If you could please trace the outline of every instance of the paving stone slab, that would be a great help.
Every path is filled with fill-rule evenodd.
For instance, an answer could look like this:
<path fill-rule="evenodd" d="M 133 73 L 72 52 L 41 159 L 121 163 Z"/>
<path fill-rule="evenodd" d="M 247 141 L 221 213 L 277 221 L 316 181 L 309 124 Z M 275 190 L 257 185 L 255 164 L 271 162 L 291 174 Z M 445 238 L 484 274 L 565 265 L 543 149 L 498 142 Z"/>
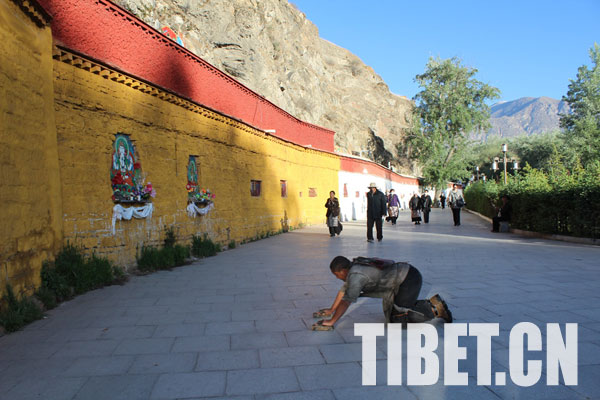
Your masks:
<path fill-rule="evenodd" d="M 269 332 L 265 333 L 250 333 L 231 335 L 231 347 L 233 350 L 242 349 L 272 348 L 288 347 L 288 344 L 283 332 Z"/>
<path fill-rule="evenodd" d="M 100 335 L 97 339 L 116 339 L 141 339 L 148 338 L 152 337 L 156 329 L 156 326 L 128 326 L 124 327 L 120 326 L 118 327 L 113 327 L 103 328 Z"/>
<path fill-rule="evenodd" d="M 89 340 L 87 341 L 77 341 L 67 342 L 54 352 L 53 357 L 72 357 L 95 356 L 104 356 L 112 354 L 115 349 L 120 345 L 120 341 L 116 340 Z"/>
<path fill-rule="evenodd" d="M 207 323 L 205 334 L 208 335 L 226 335 L 237 334 L 252 333 L 256 332 L 256 328 L 253 321 L 234 321 L 232 322 L 211 322 Z"/>
<path fill-rule="evenodd" d="M 18 362 L 10 361 L 10 366 L 0 373 L 0 398 L 2 398 L 2 393 L 7 392 L 19 383 L 29 380 L 45 380 L 60 379 L 63 372 L 70 367 L 76 358 L 51 358 L 47 359 L 35 359 L 21 360 Z"/>
<path fill-rule="evenodd" d="M 430 386 L 421 386 L 413 385 L 407 386 L 408 390 L 416 396 L 419 400 L 434 399 L 459 400 L 470 399 L 494 400 L 503 399 L 488 388 L 484 386 L 477 386 L 476 382 L 473 378 L 469 378 L 469 382 L 468 386 L 452 386 L 444 385 L 442 381 Z M 526 396 L 522 399 L 528 399 Z"/>
<path fill-rule="evenodd" d="M 154 326 L 164 324 L 175 324 L 184 323 L 186 320 L 186 313 L 167 313 L 160 315 L 146 315 L 139 317 L 134 323 L 124 324 L 127 326 Z M 200 321 L 192 321 L 195 322 L 202 322 Z"/>
<path fill-rule="evenodd" d="M 361 400 L 369 398 L 380 400 L 397 400 L 401 399 L 412 400 L 417 400 L 417 397 L 405 387 L 401 386 L 390 386 L 386 387 L 378 386 L 364 386 L 362 387 L 348 388 L 334 389 L 334 394 L 337 399 L 352 400 Z"/>
<path fill-rule="evenodd" d="M 133 356 L 103 356 L 99 357 L 81 357 L 74 361 L 61 375 L 72 377 L 83 377 L 109 375 L 120 375 L 125 374 L 133 362 L 134 358 Z"/>
<path fill-rule="evenodd" d="M 126 316 L 121 316 L 114 318 L 102 317 L 104 318 L 94 318 L 87 327 L 98 327 L 102 328 L 113 327 L 127 327 L 134 326 L 142 317 L 138 315 L 128 315 Z M 153 315 L 147 315 L 143 317 L 153 317 Z"/>
<path fill-rule="evenodd" d="M 195 312 L 179 314 L 184 316 L 183 321 L 185 323 L 198 323 L 221 322 L 231 322 L 231 311 L 193 311 Z"/>
<path fill-rule="evenodd" d="M 201 304 L 224 303 L 233 303 L 235 299 L 233 295 L 208 295 L 204 296 L 197 296 L 195 299 L 194 303 L 197 304 Z"/>
<path fill-rule="evenodd" d="M 255 398 L 257 400 L 336 400 L 332 392 L 328 390 L 319 390 L 317 391 L 310 391 L 298 392 L 284 393 L 264 395 L 256 395 Z"/>
<path fill-rule="evenodd" d="M 569 386 L 568 388 L 587 398 L 595 399 L 600 398 L 600 364 L 580 366 L 578 372 L 578 386 Z"/>
<path fill-rule="evenodd" d="M 180 373 L 164 374 L 160 376 L 155 385 L 149 398 L 156 399 L 175 399 L 184 398 L 221 396 L 225 394 L 226 372 L 195 372 L 193 373 Z"/>
<path fill-rule="evenodd" d="M 146 354 L 169 353 L 174 342 L 174 338 L 148 338 L 146 339 L 126 339 L 121 342 L 114 352 L 115 355 L 124 355 L 128 354 L 133 355 Z"/>
<path fill-rule="evenodd" d="M 226 396 L 224 397 L 207 397 L 195 398 L 197 397 L 189 398 L 184 399 L 186 400 L 254 400 L 254 396 Z"/>
<path fill-rule="evenodd" d="M 355 361 L 362 361 L 362 343 L 347 343 L 345 344 L 337 344 L 323 345 L 319 346 L 320 351 L 328 364 L 339 363 L 345 363 Z M 387 356 L 378 348 L 376 351 L 376 359 L 383 359 Z"/>
<path fill-rule="evenodd" d="M 266 369 L 255 369 L 235 371 L 229 371 L 227 374 L 227 395 L 233 395 L 259 394 L 298 391 L 300 388 L 293 369 L 289 368 L 270 368 Z"/>
<path fill-rule="evenodd" d="M 324 364 L 325 361 L 320 351 L 316 347 L 308 346 L 298 346 L 300 347 L 278 348 L 260 349 L 260 363 L 262 368 L 282 367 L 306 365 Z"/>
<path fill-rule="evenodd" d="M 316 345 L 327 344 L 344 343 L 342 336 L 335 331 L 311 331 L 307 329 L 306 331 L 300 331 L 284 332 L 289 346 L 297 346 Z"/>
<path fill-rule="evenodd" d="M 87 378 L 55 378 L 51 379 L 40 379 L 42 380 L 28 379 L 23 381 L 15 386 L 6 393 L 1 395 L 3 400 L 28 400 L 33 399 L 56 400 L 69 400 L 77 393 L 87 380 Z"/>
<path fill-rule="evenodd" d="M 204 303 L 200 304 L 188 303 L 190 304 L 173 305 L 169 306 L 167 313 L 172 314 L 177 314 L 182 313 L 186 314 L 193 313 L 208 312 L 211 308 L 211 303 Z"/>
<path fill-rule="evenodd" d="M 157 379 L 157 375 L 123 375 L 119 376 L 111 376 L 93 377 L 89 378 L 74 398 L 74 400 L 103 400 L 107 399 L 116 400 L 145 400 L 149 398 L 153 386 Z"/>
<path fill-rule="evenodd" d="M 535 385 L 528 387 L 523 387 L 515 385 L 507 375 L 507 381 L 505 386 L 492 386 L 486 387 L 502 399 L 507 399 L 518 398 L 536 400 L 562 400 L 566 399 L 573 400 L 582 400 L 585 398 L 573 390 L 577 387 L 570 388 L 562 385 L 556 386 L 548 386 L 545 381 L 540 381 Z"/>
<path fill-rule="evenodd" d="M 211 291 L 207 290 L 208 293 L 187 296 L 179 295 L 181 296 L 176 296 L 162 297 L 156 300 L 154 304 L 161 306 L 186 306 L 195 303 L 196 298 L 202 296 L 212 296 L 216 294 L 215 291 Z"/>
<path fill-rule="evenodd" d="M 176 338 L 171 350 L 173 353 L 184 352 L 204 352 L 220 350 L 230 350 L 230 336 L 226 335 L 220 335 L 218 336 L 206 336 L 184 337 Z"/>
<path fill-rule="evenodd" d="M 202 323 L 190 323 L 188 324 L 184 323 L 182 324 L 175 324 L 161 325 L 157 326 L 154 332 L 153 337 L 157 338 L 174 337 L 199 336 L 203 335 L 205 330 L 206 324 Z"/>
<path fill-rule="evenodd" d="M 259 368 L 260 364 L 257 350 L 233 350 L 229 351 L 215 351 L 199 353 L 195 369 L 197 371 L 223 371 L 241 369 Z"/>
<path fill-rule="evenodd" d="M 2 349 L 0 352 L 0 362 L 7 361 L 14 361 L 34 359 L 44 359 L 49 357 L 56 353 L 61 348 L 62 344 L 50 343 L 25 343 L 14 345 L 6 349 Z"/>
<path fill-rule="evenodd" d="M 300 331 L 304 331 L 308 329 L 301 319 L 297 318 L 298 319 L 278 319 L 275 321 L 271 320 L 267 320 L 255 321 L 256 330 L 259 332 L 283 332 Z"/>
<path fill-rule="evenodd" d="M 156 374 L 167 373 L 192 372 L 196 363 L 198 357 L 197 353 L 171 353 L 167 354 L 156 354 L 140 355 L 135 357 L 128 371 L 129 374 Z"/>
<path fill-rule="evenodd" d="M 56 343 L 63 343 L 71 341 L 81 341 L 95 339 L 99 338 L 103 332 L 103 328 L 94 328 L 58 329 L 51 329 L 52 335 L 47 338 L 45 342 Z"/>
<path fill-rule="evenodd" d="M 294 367 L 302 390 L 335 389 L 361 386 L 362 378 L 362 371 L 358 363 L 342 363 L 338 364 L 316 365 Z"/>
<path fill-rule="evenodd" d="M 244 295 L 235 295 L 235 302 L 238 303 L 261 303 L 266 302 L 264 303 L 269 303 L 274 301 L 273 296 L 270 294 L 246 294 Z"/>

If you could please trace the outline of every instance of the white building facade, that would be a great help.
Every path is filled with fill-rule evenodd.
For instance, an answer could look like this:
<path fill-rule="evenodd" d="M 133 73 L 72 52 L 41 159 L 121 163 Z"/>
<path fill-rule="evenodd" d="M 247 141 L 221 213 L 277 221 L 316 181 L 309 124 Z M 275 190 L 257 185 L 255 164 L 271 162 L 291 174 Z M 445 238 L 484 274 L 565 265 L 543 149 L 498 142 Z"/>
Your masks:
<path fill-rule="evenodd" d="M 390 189 L 394 189 L 400 200 L 401 208 L 407 208 L 409 200 L 414 192 L 420 193 L 420 187 L 419 180 L 415 177 L 398 174 L 371 161 L 359 158 L 344 155 L 341 159 L 341 164 L 338 178 L 339 186 L 339 190 L 337 196 L 340 202 L 341 213 L 340 217 L 342 221 L 366 220 L 367 199 L 366 194 L 371 183 L 375 183 L 378 189 L 384 193 L 388 192 Z"/>

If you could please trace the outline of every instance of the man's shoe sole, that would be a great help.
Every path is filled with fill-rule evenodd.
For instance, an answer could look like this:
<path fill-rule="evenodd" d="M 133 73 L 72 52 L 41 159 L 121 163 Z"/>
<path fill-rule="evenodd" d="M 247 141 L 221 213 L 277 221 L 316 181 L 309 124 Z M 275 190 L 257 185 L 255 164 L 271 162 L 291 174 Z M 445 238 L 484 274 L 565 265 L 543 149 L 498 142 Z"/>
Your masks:
<path fill-rule="evenodd" d="M 434 314 L 436 317 L 441 318 L 447 323 L 451 323 L 453 320 L 452 314 L 449 309 L 445 301 L 437 294 L 429 299 L 432 305 L 434 310 Z"/>

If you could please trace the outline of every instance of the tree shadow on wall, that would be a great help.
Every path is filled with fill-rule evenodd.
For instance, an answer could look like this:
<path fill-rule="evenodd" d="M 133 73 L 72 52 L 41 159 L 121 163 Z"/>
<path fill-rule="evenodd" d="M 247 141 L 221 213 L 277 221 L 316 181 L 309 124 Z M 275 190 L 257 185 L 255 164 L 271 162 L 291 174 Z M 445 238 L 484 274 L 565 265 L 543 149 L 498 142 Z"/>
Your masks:
<path fill-rule="evenodd" d="M 298 198 L 294 195 L 283 197 L 279 195 L 279 180 L 293 181 L 302 172 L 299 168 L 295 172 L 272 152 L 273 141 L 260 132 L 252 133 L 235 121 L 217 113 L 209 111 L 194 112 L 146 93 L 139 93 L 140 101 L 133 104 L 132 115 L 122 116 L 131 128 L 107 127 L 105 134 L 111 136 L 118 130 L 130 131 L 142 161 L 142 165 L 158 194 L 154 201 L 155 211 L 151 221 L 146 229 L 150 228 L 152 232 L 142 234 L 156 244 L 160 242 L 160 231 L 164 225 L 175 225 L 181 238 L 187 238 L 194 234 L 207 233 L 213 239 L 224 243 L 233 240 L 239 242 L 289 230 L 289 215 L 302 215 Z M 187 163 L 190 155 L 197 156 L 199 184 L 200 188 L 209 188 L 216 194 L 215 209 L 205 216 L 191 218 L 184 212 L 187 205 Z M 191 92 L 191 82 L 176 57 L 168 62 L 160 63 L 163 74 L 168 74 L 182 92 Z M 262 180 L 262 194 L 258 197 L 250 196 L 250 180 Z M 140 223 L 128 221 L 128 231 L 140 235 L 135 225 Z"/>

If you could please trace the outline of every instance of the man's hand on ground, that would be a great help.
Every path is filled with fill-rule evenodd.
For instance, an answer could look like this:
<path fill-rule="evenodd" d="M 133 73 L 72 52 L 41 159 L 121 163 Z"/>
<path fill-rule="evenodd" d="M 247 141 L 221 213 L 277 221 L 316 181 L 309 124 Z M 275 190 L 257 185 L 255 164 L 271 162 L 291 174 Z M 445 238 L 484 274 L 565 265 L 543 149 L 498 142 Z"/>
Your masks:
<path fill-rule="evenodd" d="M 324 323 L 328 322 L 330 321 L 323 320 L 321 320 L 312 325 L 311 329 L 314 331 L 329 331 L 334 329 L 333 324 L 329 325 Z"/>
<path fill-rule="evenodd" d="M 318 311 L 313 313 L 313 318 L 317 318 L 328 317 L 332 315 L 333 314 L 333 310 L 330 308 L 326 308 L 328 309 L 322 309 Z"/>

